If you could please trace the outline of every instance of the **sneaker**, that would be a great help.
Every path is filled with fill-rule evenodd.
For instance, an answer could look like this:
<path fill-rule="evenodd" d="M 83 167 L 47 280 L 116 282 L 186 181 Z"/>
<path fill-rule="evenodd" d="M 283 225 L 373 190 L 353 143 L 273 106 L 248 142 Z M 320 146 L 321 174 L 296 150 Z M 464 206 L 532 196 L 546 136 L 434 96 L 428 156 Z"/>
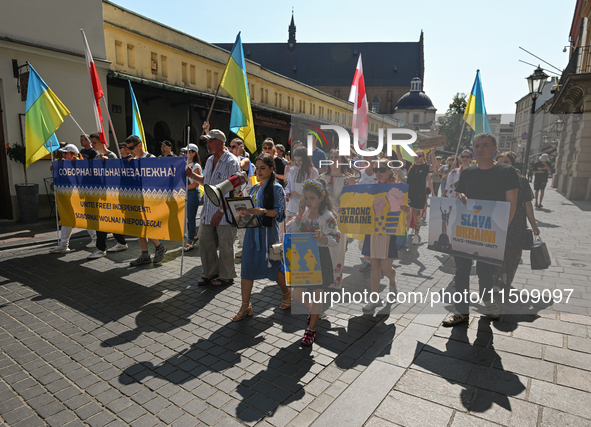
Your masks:
<path fill-rule="evenodd" d="M 92 254 L 87 257 L 88 260 L 92 260 L 97 259 L 103 257 L 104 257 L 108 254 L 104 251 L 98 250 L 95 250 Z"/>
<path fill-rule="evenodd" d="M 464 315 L 457 313 L 448 315 L 444 320 L 443 319 L 442 325 L 446 327 L 457 325 L 457 324 L 465 322 L 469 322 L 469 315 Z"/>
<path fill-rule="evenodd" d="M 301 341 L 301 345 L 304 346 L 311 346 L 315 340 L 316 336 L 316 331 L 311 331 L 313 330 L 306 329 L 304 336 Z"/>
<path fill-rule="evenodd" d="M 492 302 L 486 302 L 485 300 L 485 304 L 488 314 L 488 315 L 491 319 L 496 320 L 498 319 L 500 315 L 500 311 L 498 306 L 496 303 Z"/>
<path fill-rule="evenodd" d="M 130 263 L 131 266 L 136 266 L 144 264 L 148 264 L 152 262 L 151 258 L 149 255 L 145 255 L 142 253 L 137 259 L 131 262 Z"/>
<path fill-rule="evenodd" d="M 367 312 L 371 312 L 382 305 L 381 301 L 379 301 L 374 303 L 370 302 L 362 308 L 362 311 Z"/>
<path fill-rule="evenodd" d="M 67 246 L 60 246 L 62 245 L 51 248 L 49 251 L 49 253 L 67 253 L 71 251 L 71 249 Z"/>
<path fill-rule="evenodd" d="M 117 243 L 116 245 L 106 250 L 110 253 L 115 252 L 124 251 L 128 249 L 128 245 L 127 244 L 123 244 Z"/>
<path fill-rule="evenodd" d="M 359 271 L 362 272 L 366 272 L 370 270 L 371 270 L 371 263 L 368 261 L 364 261 L 362 265 L 360 266 Z"/>
<path fill-rule="evenodd" d="M 156 248 L 156 249 L 152 263 L 158 263 L 162 261 L 163 258 L 165 253 L 167 252 L 167 248 L 162 244 Z"/>
<path fill-rule="evenodd" d="M 419 243 L 419 237 L 418 235 L 414 235 L 413 238 L 412 242 L 414 245 L 418 245 Z"/>
<path fill-rule="evenodd" d="M 95 248 L 96 246 L 96 239 L 92 240 L 90 240 L 92 241 L 85 246 L 87 248 Z"/>

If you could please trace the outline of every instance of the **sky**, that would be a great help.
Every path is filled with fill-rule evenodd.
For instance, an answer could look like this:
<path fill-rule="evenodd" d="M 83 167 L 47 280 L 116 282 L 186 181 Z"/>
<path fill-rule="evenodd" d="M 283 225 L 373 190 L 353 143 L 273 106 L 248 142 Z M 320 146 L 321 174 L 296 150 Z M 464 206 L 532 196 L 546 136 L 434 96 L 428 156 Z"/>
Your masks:
<path fill-rule="evenodd" d="M 114 0 L 115 4 L 210 43 L 233 43 L 239 30 L 244 43 L 267 42 L 287 42 L 289 24 L 293 6 L 297 42 L 391 42 L 418 41 L 422 29 L 424 33 L 425 76 L 423 89 L 438 110 L 438 114 L 445 113 L 455 94 L 461 92 L 468 94 L 471 90 L 476 74 L 476 69 L 480 69 L 487 112 L 491 114 L 503 114 L 503 123 L 515 113 L 515 102 L 528 93 L 527 78 L 540 63 L 548 75 L 561 72 L 518 48 L 523 47 L 561 70 L 568 65 L 569 53 L 562 50 L 569 45 L 569 36 L 576 0 L 499 0 L 493 1 L 471 0 L 415 0 L 383 2 L 374 0 L 354 1 L 347 0 L 322 2 L 308 0 L 292 2 L 262 0 L 254 2 L 220 0 L 215 2 L 176 0 L 164 3 L 154 0 Z M 518 60 L 529 62 L 535 66 L 524 64 Z"/>

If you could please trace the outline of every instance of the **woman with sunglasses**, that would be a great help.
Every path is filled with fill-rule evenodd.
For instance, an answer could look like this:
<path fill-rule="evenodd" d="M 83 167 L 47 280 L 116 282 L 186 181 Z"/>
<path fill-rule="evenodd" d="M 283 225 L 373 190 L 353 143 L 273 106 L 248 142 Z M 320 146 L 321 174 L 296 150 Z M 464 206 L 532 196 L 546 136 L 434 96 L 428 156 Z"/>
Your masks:
<path fill-rule="evenodd" d="M 435 169 L 435 163 L 434 148 L 430 152 L 430 163 L 426 163 L 426 156 L 421 149 L 416 151 L 417 156 L 414 159 L 414 163 L 403 160 L 407 174 L 407 182 L 409 186 L 408 196 L 409 200 L 409 205 L 412 209 L 412 221 L 414 224 L 414 231 L 413 244 L 419 244 L 419 234 L 422 218 L 423 211 L 426 205 L 427 199 L 427 193 L 426 191 L 427 185 L 431 191 L 431 195 L 433 193 L 432 182 L 429 174 Z M 400 146 L 396 144 L 396 152 L 399 159 L 403 159 L 401 152 Z"/>
<path fill-rule="evenodd" d="M 188 155 L 187 165 L 193 172 L 191 178 L 188 178 L 186 211 L 187 221 L 187 240 L 183 248 L 184 253 L 185 252 L 192 250 L 198 238 L 198 234 L 196 230 L 196 218 L 198 209 L 200 202 L 200 196 L 199 183 L 192 177 L 202 178 L 203 174 L 200 162 L 197 145 L 190 143 L 188 146 L 187 157 Z"/>
<path fill-rule="evenodd" d="M 456 186 L 461 174 L 464 169 L 470 166 L 473 159 L 473 153 L 469 150 L 464 150 L 460 156 L 460 166 L 453 169 L 448 173 L 446 183 L 446 190 L 445 192 L 448 197 L 455 197 L 455 190 Z"/>
<path fill-rule="evenodd" d="M 290 222 L 296 215 L 299 209 L 301 200 L 304 200 L 303 189 L 304 182 L 308 180 L 315 180 L 319 175 L 318 170 L 314 167 L 305 147 L 299 146 L 294 150 L 292 165 L 289 170 L 288 178 L 286 188 L 286 198 L 288 202 L 286 214 L 286 223 Z"/>
<path fill-rule="evenodd" d="M 273 157 L 275 165 L 275 175 L 278 183 L 285 187 L 285 171 L 286 163 L 283 158 L 277 156 L 277 152 L 275 146 L 274 140 L 271 138 L 266 138 L 263 142 L 263 153 L 271 155 Z"/>
<path fill-rule="evenodd" d="M 359 171 L 349 165 L 349 161 L 343 156 L 340 156 L 338 150 L 333 150 L 329 153 L 328 160 L 334 162 L 327 166 L 327 173 L 320 176 L 326 183 L 326 189 L 332 200 L 335 211 L 338 215 L 340 208 L 341 197 L 344 187 L 350 185 L 354 185 L 360 176 Z M 344 238 L 339 241 L 338 245 L 334 247 L 330 247 L 331 257 L 333 262 L 334 272 L 334 287 L 340 288 L 342 279 L 346 248 L 347 240 L 348 239 Z"/>

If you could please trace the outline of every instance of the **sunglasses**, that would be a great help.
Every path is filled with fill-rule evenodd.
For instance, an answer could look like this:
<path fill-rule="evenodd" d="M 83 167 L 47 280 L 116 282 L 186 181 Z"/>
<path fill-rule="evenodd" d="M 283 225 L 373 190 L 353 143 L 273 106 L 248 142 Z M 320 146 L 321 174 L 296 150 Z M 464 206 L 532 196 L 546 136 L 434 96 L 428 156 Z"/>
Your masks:
<path fill-rule="evenodd" d="M 271 150 L 274 148 L 272 147 L 263 147 L 263 150 L 268 151 L 266 150 Z"/>
<path fill-rule="evenodd" d="M 460 157 L 463 159 L 471 159 L 471 156 L 463 155 Z"/>
<path fill-rule="evenodd" d="M 236 149 L 239 147 L 236 145 L 230 145 L 230 149 Z"/>
<path fill-rule="evenodd" d="M 130 147 L 131 146 L 127 146 L 126 148 L 131 151 L 132 150 L 133 150 L 140 144 L 138 143 L 134 144 L 134 145 Z"/>
<path fill-rule="evenodd" d="M 389 169 L 385 167 L 382 167 L 376 168 L 374 166 L 373 171 L 375 173 L 384 173 L 389 170 Z"/>

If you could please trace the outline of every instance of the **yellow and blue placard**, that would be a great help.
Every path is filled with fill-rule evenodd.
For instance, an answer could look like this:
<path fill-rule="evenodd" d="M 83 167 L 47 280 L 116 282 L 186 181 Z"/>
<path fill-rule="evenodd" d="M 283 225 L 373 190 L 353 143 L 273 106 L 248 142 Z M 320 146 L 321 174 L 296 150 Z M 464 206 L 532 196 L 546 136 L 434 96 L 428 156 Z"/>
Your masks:
<path fill-rule="evenodd" d="M 342 233 L 372 235 L 405 235 L 406 229 L 406 213 L 401 210 L 400 206 L 408 204 L 408 184 L 393 184 L 387 183 L 385 184 L 358 184 L 351 186 L 346 186 L 343 190 L 341 198 L 341 206 L 338 217 L 338 228 Z"/>
<path fill-rule="evenodd" d="M 318 245 L 318 243 L 313 237 L 313 233 L 286 233 L 283 240 L 286 282 L 287 286 L 310 286 L 322 284 L 322 275 Z"/>
<path fill-rule="evenodd" d="M 186 190 L 185 179 L 185 159 L 180 158 L 150 158 L 134 159 L 130 161 L 117 159 L 101 160 L 56 161 L 53 165 L 53 176 L 61 225 L 133 236 L 176 241 L 182 241 Z"/>

